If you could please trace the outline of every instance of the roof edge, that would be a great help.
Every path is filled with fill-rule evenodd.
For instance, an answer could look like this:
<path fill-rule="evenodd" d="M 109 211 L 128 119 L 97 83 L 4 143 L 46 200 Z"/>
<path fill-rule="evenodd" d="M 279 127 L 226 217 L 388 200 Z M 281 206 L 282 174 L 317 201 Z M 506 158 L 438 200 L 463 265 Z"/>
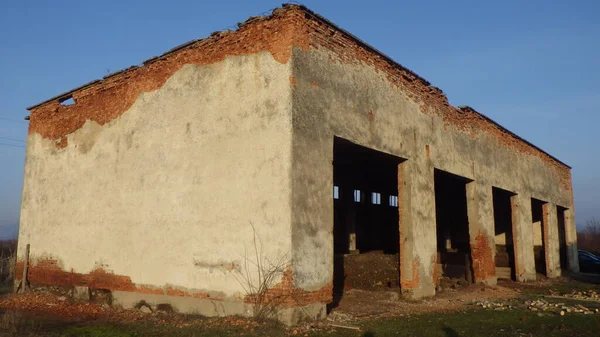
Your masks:
<path fill-rule="evenodd" d="M 345 34 L 361 46 L 379 55 L 389 63 L 396 67 L 406 71 L 427 86 L 428 86 L 440 91 L 443 95 L 443 90 L 434 86 L 428 81 L 411 70 L 400 64 L 389 56 L 370 45 L 346 30 L 340 27 L 326 18 L 314 12 L 305 6 L 303 5 L 284 3 L 282 7 L 292 6 L 299 8 L 328 25 L 329 25 Z M 492 119 L 485 115 L 468 106 L 457 106 L 457 110 L 472 112 L 482 117 L 489 122 L 496 126 L 502 131 L 522 142 L 523 142 L 546 155 L 553 160 L 569 169 L 573 168 L 532 143 L 514 133 Z"/>
<path fill-rule="evenodd" d="M 318 20 L 328 25 L 346 35 L 353 40 L 359 45 L 367 50 L 380 56 L 387 62 L 393 66 L 407 72 L 417 80 L 427 86 L 437 90 L 445 96 L 444 92 L 439 88 L 434 86 L 428 81 L 410 69 L 403 66 L 387 55 L 326 18 L 314 12 L 305 6 L 300 4 L 288 3 L 283 3 L 281 8 L 276 8 L 272 10 L 270 14 L 262 17 L 252 16 L 242 23 L 237 24 L 239 28 L 246 24 L 251 23 L 258 18 L 267 19 L 273 16 L 278 10 L 285 9 L 299 9 Z M 134 65 L 118 71 L 108 74 L 101 79 L 97 79 L 63 93 L 59 94 L 32 106 L 25 108 L 29 111 L 55 100 L 62 101 L 72 97 L 73 93 L 91 86 L 101 83 L 106 79 L 131 70 L 145 66 L 158 60 L 203 41 L 213 38 L 215 35 L 219 35 L 228 32 L 232 30 L 226 30 L 224 31 L 214 32 L 204 38 L 192 40 L 179 45 L 158 56 L 155 56 L 145 60 L 139 65 Z M 485 115 L 468 106 L 459 106 L 455 108 L 460 111 L 475 113 L 496 126 L 502 131 L 518 140 L 523 142 L 546 155 L 551 159 L 572 170 L 572 167 L 565 163 L 523 138 L 509 130 Z"/>
<path fill-rule="evenodd" d="M 502 131 L 510 135 L 518 140 L 523 142 L 544 154 L 551 158 L 553 160 L 561 164 L 570 169 L 572 169 L 572 167 L 545 151 L 539 147 L 530 142 L 514 133 L 484 114 L 479 112 L 473 108 L 465 105 L 460 105 L 462 106 L 458 106 L 458 109 L 464 112 L 477 114 L 496 126 Z"/>

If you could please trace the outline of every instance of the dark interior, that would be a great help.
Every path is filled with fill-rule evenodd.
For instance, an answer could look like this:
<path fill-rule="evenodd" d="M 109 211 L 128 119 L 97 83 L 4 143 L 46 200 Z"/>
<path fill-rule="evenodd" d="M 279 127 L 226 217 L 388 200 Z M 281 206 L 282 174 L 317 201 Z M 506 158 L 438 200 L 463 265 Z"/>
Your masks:
<path fill-rule="evenodd" d="M 495 261 L 496 267 L 510 268 L 510 273 L 509 277 L 514 280 L 515 278 L 515 270 L 514 249 L 512 225 L 512 212 L 511 197 L 515 195 L 514 193 L 494 187 L 492 188 L 493 200 L 493 206 L 495 233 L 496 236 L 503 234 L 505 235 L 505 243 L 496 243 L 496 252 Z M 500 277 L 504 275 L 497 275 Z"/>
<path fill-rule="evenodd" d="M 532 222 L 534 226 L 538 221 L 541 225 L 541 243 L 537 242 L 534 242 L 534 251 L 535 265 L 536 273 L 546 275 L 546 270 L 545 249 L 544 244 L 545 240 L 544 235 L 544 228 L 546 225 L 544 222 L 543 212 L 543 208 L 544 202 L 537 199 L 531 198 Z"/>
<path fill-rule="evenodd" d="M 568 269 L 567 260 L 567 248 L 566 237 L 565 218 L 565 214 L 566 208 L 561 207 L 557 206 L 558 233 L 559 237 L 560 257 L 560 267 L 564 270 Z"/>
<path fill-rule="evenodd" d="M 472 276 L 469 229 L 467 208 L 466 185 L 469 181 L 468 179 L 436 169 L 434 173 L 436 218 L 438 262 L 442 264 L 442 275 L 451 278 L 463 278 L 468 282 L 473 282 Z"/>
<path fill-rule="evenodd" d="M 355 279 L 350 283 L 348 278 L 363 275 L 370 277 L 381 275 L 386 278 L 374 283 L 387 287 L 399 287 L 399 262 L 398 258 L 399 246 L 398 181 L 398 166 L 403 160 L 397 157 L 361 146 L 337 137 L 334 140 L 334 160 L 333 164 L 334 194 L 334 306 L 341 296 L 344 288 L 363 284 L 360 279 Z M 390 270 L 375 270 L 371 272 L 364 268 L 375 267 L 377 262 L 384 258 L 387 262 L 380 263 Z M 360 270 L 360 272 L 350 273 L 345 272 L 345 265 Z M 376 261 L 369 256 L 378 257 Z M 360 254 L 361 258 L 353 258 Z"/>
<path fill-rule="evenodd" d="M 402 160 L 397 157 L 360 146 L 336 137 L 334 143 L 334 253 L 345 254 L 350 252 L 349 238 L 351 233 L 356 233 L 356 253 L 364 253 L 374 251 L 381 251 L 386 254 L 397 254 L 399 249 L 399 233 L 397 199 L 398 193 L 398 165 Z"/>

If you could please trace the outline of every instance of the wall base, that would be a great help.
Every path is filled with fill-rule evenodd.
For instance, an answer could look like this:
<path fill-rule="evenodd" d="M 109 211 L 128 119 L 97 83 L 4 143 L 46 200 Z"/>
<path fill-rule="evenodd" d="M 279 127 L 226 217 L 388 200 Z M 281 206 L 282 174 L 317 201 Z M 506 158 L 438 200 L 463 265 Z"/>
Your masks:
<path fill-rule="evenodd" d="M 434 286 L 432 285 L 433 286 L 405 289 L 401 289 L 402 297 L 409 300 L 416 300 L 434 296 L 436 295 L 436 291 Z"/>
<path fill-rule="evenodd" d="M 215 300 L 197 298 L 163 295 L 118 291 L 112 291 L 112 304 L 127 309 L 131 309 L 138 308 L 141 302 L 155 311 L 159 306 L 167 306 L 179 313 L 200 315 L 208 317 L 219 317 L 237 315 L 245 317 L 252 317 L 253 311 L 252 305 L 239 301 Z M 319 320 L 326 318 L 326 304 L 320 303 L 315 303 L 302 307 L 282 308 L 277 315 L 277 319 L 288 326 L 294 325 L 303 321 Z"/>

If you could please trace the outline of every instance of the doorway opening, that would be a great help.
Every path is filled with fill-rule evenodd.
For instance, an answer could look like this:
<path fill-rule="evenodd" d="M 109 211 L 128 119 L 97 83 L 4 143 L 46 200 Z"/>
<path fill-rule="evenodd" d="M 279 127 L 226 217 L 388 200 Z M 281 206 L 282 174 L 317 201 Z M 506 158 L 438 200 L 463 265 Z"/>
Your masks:
<path fill-rule="evenodd" d="M 399 252 L 398 165 L 405 160 L 398 157 L 358 145 L 342 138 L 334 137 L 334 156 L 333 169 L 334 185 L 333 189 L 334 211 L 334 297 L 332 308 L 338 304 L 345 289 L 355 288 L 369 290 L 398 289 L 400 284 L 399 269 Z"/>
<path fill-rule="evenodd" d="M 560 266 L 561 270 L 568 270 L 567 247 L 566 237 L 565 216 L 566 208 L 557 205 L 557 214 L 558 228 L 559 242 L 560 262 Z"/>
<path fill-rule="evenodd" d="M 510 279 L 515 280 L 515 272 L 514 245 L 512 215 L 512 209 L 511 198 L 516 194 L 499 188 L 492 187 L 494 221 L 496 254 L 495 258 L 496 274 L 497 278 L 502 279 Z"/>
<path fill-rule="evenodd" d="M 472 180 L 436 169 L 435 168 L 434 174 L 437 242 L 437 275 L 453 279 L 463 279 L 468 283 L 473 283 L 473 277 L 468 219 L 466 185 Z"/>
<path fill-rule="evenodd" d="M 545 221 L 544 211 L 543 211 L 545 202 L 537 199 L 532 198 L 531 201 L 532 218 L 534 249 L 535 268 L 537 274 L 546 275 L 546 255 L 545 251 L 546 249 L 545 245 L 546 239 L 545 237 L 546 233 L 545 228 L 548 224 L 544 223 Z"/>

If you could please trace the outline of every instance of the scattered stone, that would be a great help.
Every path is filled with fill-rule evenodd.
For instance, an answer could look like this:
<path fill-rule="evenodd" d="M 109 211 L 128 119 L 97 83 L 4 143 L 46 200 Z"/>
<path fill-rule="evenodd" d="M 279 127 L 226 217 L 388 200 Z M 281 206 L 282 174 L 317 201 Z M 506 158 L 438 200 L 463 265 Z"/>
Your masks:
<path fill-rule="evenodd" d="M 145 306 L 141 306 L 139 310 L 144 313 L 152 313 L 152 309 L 150 307 L 143 305 Z"/>
<path fill-rule="evenodd" d="M 90 292 L 88 287 L 80 286 L 75 286 L 73 290 L 73 299 L 81 301 L 89 301 L 90 299 Z"/>
<path fill-rule="evenodd" d="M 356 319 L 352 316 L 348 314 L 336 311 L 333 311 L 329 316 L 328 314 L 327 320 L 331 322 L 338 322 L 342 323 L 351 322 L 355 320 Z"/>
<path fill-rule="evenodd" d="M 579 304 L 572 305 L 568 306 L 563 303 L 550 303 L 543 299 L 536 300 L 531 300 L 525 301 L 523 307 L 532 312 L 536 312 L 538 316 L 542 316 L 547 315 L 546 312 L 563 316 L 567 313 L 576 313 L 588 315 L 593 314 L 600 314 L 600 309 L 591 309 Z M 470 304 L 486 309 L 495 310 L 500 311 L 514 309 L 515 307 L 509 304 L 501 302 L 483 301 L 477 301 Z"/>
<path fill-rule="evenodd" d="M 589 300 L 600 301 L 600 297 L 597 291 L 593 290 L 588 290 L 590 291 L 573 291 L 570 293 L 559 295 L 561 297 L 576 299 L 581 300 Z M 555 291 L 550 291 L 548 292 L 552 295 L 557 295 Z"/>
<path fill-rule="evenodd" d="M 483 301 L 479 301 L 474 303 L 474 305 L 478 306 L 485 309 L 491 309 L 499 311 L 510 309 L 512 308 L 512 306 L 501 302 Z"/>

